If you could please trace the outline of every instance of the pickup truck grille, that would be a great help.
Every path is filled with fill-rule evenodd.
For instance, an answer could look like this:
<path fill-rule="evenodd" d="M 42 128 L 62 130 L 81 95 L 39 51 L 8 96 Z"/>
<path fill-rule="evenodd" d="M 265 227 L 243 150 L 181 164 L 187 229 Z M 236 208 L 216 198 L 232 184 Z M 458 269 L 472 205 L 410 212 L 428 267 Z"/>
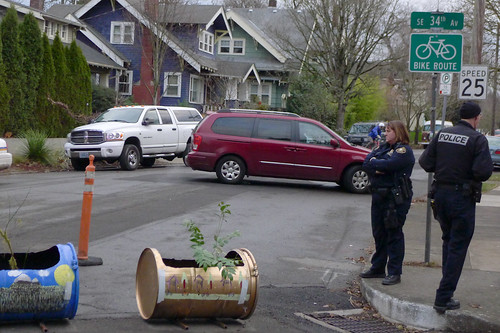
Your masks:
<path fill-rule="evenodd" d="M 71 142 L 74 144 L 98 144 L 104 142 L 104 137 L 103 132 L 99 131 L 73 131 L 71 134 Z"/>

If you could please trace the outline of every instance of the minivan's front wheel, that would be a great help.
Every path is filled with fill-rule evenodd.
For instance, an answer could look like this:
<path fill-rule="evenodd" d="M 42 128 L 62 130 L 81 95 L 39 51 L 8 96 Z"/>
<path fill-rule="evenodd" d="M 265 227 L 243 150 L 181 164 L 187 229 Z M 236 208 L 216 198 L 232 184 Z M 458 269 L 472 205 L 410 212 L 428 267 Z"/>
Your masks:
<path fill-rule="evenodd" d="M 355 165 L 346 170 L 343 177 L 342 182 L 342 186 L 348 191 L 354 193 L 368 193 L 368 187 L 369 183 L 368 174 L 362 169 L 360 165 Z"/>
<path fill-rule="evenodd" d="M 125 144 L 122 153 L 120 157 L 120 165 L 123 170 L 127 170 L 131 171 L 137 169 L 139 165 L 139 163 L 141 159 L 139 150 L 136 145 L 130 144 Z"/>
<path fill-rule="evenodd" d="M 242 182 L 244 177 L 246 173 L 246 167 L 243 161 L 239 158 L 235 156 L 224 156 L 217 164 L 216 169 L 216 173 L 219 180 L 224 183 L 229 184 L 238 184 Z"/>

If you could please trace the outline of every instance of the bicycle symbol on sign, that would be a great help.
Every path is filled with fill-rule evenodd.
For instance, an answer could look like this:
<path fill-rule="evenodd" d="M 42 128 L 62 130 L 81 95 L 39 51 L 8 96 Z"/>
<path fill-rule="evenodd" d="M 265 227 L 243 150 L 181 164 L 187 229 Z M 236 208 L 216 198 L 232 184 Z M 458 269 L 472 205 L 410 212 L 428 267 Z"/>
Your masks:
<path fill-rule="evenodd" d="M 416 52 L 416 56 L 421 59 L 424 60 L 430 57 L 433 52 L 437 57 L 441 57 L 446 60 L 450 60 L 454 58 L 457 52 L 455 47 L 450 44 L 444 44 L 444 39 L 433 40 L 434 36 L 430 36 L 427 44 L 422 44 L 417 47 Z"/>

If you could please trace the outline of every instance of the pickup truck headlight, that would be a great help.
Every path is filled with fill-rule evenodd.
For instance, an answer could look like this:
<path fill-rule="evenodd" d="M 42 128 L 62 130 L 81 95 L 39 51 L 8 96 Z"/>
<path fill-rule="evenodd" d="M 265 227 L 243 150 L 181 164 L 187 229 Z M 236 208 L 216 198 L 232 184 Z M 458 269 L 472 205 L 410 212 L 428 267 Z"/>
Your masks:
<path fill-rule="evenodd" d="M 116 141 L 123 140 L 123 133 L 121 132 L 109 132 L 111 133 L 106 133 L 106 141 Z"/>

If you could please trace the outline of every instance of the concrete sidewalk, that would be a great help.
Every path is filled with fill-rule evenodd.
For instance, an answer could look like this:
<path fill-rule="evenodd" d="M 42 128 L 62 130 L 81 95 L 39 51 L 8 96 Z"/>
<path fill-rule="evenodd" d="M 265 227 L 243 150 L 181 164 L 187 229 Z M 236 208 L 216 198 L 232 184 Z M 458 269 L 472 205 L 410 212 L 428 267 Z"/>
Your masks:
<path fill-rule="evenodd" d="M 425 254 L 427 203 L 422 201 L 412 204 L 404 229 L 406 244 L 405 264 L 403 268 L 402 283 L 392 286 L 383 286 L 380 279 L 361 279 L 362 294 L 386 319 L 419 328 L 456 331 L 461 332 L 500 332 L 500 193 L 500 186 L 483 196 L 481 203 L 477 207 L 475 232 L 464 267 L 454 298 L 462 301 L 460 310 L 447 311 L 444 315 L 438 314 L 433 308 L 435 293 L 441 278 L 441 231 L 438 222 L 432 219 L 430 258 L 431 268 L 423 265 Z"/>

